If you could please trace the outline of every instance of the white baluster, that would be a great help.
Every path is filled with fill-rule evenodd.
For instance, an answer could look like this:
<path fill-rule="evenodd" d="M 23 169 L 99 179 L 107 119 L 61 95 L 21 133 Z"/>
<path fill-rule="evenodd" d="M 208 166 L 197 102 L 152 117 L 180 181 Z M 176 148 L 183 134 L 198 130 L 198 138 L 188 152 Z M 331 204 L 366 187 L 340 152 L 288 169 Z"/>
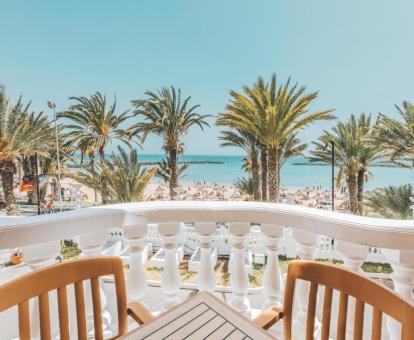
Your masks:
<path fill-rule="evenodd" d="M 124 219 L 123 236 L 126 243 L 126 247 L 128 248 L 129 260 L 129 269 L 128 269 L 126 285 L 128 299 L 131 301 L 140 301 L 144 298 L 147 286 L 147 281 L 143 261 L 143 251 L 145 247 L 144 240 L 148 231 L 148 225 L 138 217 L 132 216 L 128 217 L 126 222 Z"/>
<path fill-rule="evenodd" d="M 363 245 L 353 243 L 345 241 L 337 240 L 336 245 L 337 250 L 342 256 L 343 262 L 345 267 L 354 271 L 358 272 L 362 272 L 361 266 L 366 259 L 368 255 L 368 247 Z M 346 337 L 352 338 L 354 333 L 355 303 L 355 298 L 349 297 L 348 301 L 347 318 L 347 322 Z"/>
<path fill-rule="evenodd" d="M 295 331 L 295 339 L 304 339 L 306 332 L 307 316 L 308 312 L 309 282 L 298 280 L 296 281 L 295 297 L 297 302 L 297 310 L 293 324 L 293 328 Z M 301 259 L 308 260 L 315 260 L 316 254 L 317 235 L 303 230 L 293 229 L 293 236 L 299 244 L 298 253 Z M 315 331 L 314 336 L 316 339 L 320 331 L 320 321 L 315 317 Z"/>
<path fill-rule="evenodd" d="M 179 266 L 177 247 L 178 238 L 181 230 L 180 223 L 158 223 L 158 230 L 163 239 L 163 248 L 165 253 L 165 257 L 161 282 L 161 286 L 164 297 L 164 304 L 163 306 L 164 310 L 168 309 L 181 302 L 178 295 L 181 284 L 181 280 L 178 266 Z"/>
<path fill-rule="evenodd" d="M 53 241 L 45 243 L 27 246 L 22 249 L 23 253 L 23 257 L 25 262 L 32 272 L 42 268 L 56 263 L 56 259 L 60 252 L 60 241 Z M 33 300 L 31 315 L 32 315 L 30 328 L 32 339 L 40 339 L 39 316 L 39 301 L 37 298 Z M 56 292 L 54 298 L 50 297 L 49 302 L 50 314 L 52 331 L 52 335 L 56 336 L 59 333 L 56 303 Z"/>
<path fill-rule="evenodd" d="M 413 301 L 414 277 L 414 251 L 392 250 L 383 250 L 384 254 L 386 255 L 392 266 L 393 272 L 391 275 L 394 285 L 394 290 L 403 296 L 409 301 Z M 401 329 L 400 324 L 388 317 L 386 319 L 386 326 L 391 340 L 397 339 L 401 339 Z"/>
<path fill-rule="evenodd" d="M 109 236 L 107 230 L 97 233 L 84 234 L 80 236 L 79 243 L 79 248 L 81 249 L 83 257 L 96 257 L 101 256 L 102 248 Z M 107 301 L 102 278 L 99 278 L 100 288 L 100 296 L 102 313 L 103 327 L 103 331 L 104 337 L 109 337 L 113 335 L 110 327 L 112 320 L 111 315 L 107 309 Z M 93 313 L 91 289 L 90 280 L 85 280 L 84 283 L 85 301 L 89 336 L 93 336 L 93 331 L 94 327 L 93 322 Z"/>
<path fill-rule="evenodd" d="M 198 289 L 201 291 L 206 291 L 213 292 L 215 288 L 215 278 L 214 265 L 212 257 L 212 242 L 215 236 L 216 230 L 216 223 L 196 223 L 196 230 L 199 236 L 200 244 L 200 262 L 197 279 L 198 281 Z"/>
<path fill-rule="evenodd" d="M 275 305 L 282 305 L 282 300 L 283 282 L 279 264 L 279 252 L 281 249 L 281 239 L 283 236 L 283 227 L 269 224 L 261 224 L 261 230 L 265 237 L 265 242 L 267 258 L 267 262 L 264 274 L 263 285 L 266 298 L 263 304 L 263 310 Z"/>
<path fill-rule="evenodd" d="M 247 236 L 250 231 L 250 223 L 231 223 L 229 227 L 230 237 L 232 247 L 231 252 L 231 263 L 229 264 L 232 295 L 229 304 L 235 309 L 246 316 L 250 316 L 250 304 L 247 298 L 247 294 L 249 281 L 248 274 L 245 263 L 245 244 Z"/>

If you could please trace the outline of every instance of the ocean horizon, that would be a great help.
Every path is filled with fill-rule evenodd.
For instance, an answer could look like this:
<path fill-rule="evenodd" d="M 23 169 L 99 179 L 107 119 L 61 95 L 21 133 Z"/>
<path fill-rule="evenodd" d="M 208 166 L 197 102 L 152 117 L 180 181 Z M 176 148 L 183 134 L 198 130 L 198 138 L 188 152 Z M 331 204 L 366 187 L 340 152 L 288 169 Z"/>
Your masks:
<path fill-rule="evenodd" d="M 183 176 L 180 180 L 181 183 L 192 183 L 196 181 L 229 185 L 233 184 L 237 178 L 247 176 L 247 173 L 242 170 L 242 161 L 245 156 L 235 155 L 183 155 L 179 157 L 179 161 L 186 162 L 212 162 L 204 164 L 191 164 L 185 171 Z M 283 166 L 281 172 L 281 185 L 290 188 L 303 188 L 309 186 L 318 186 L 324 188 L 330 188 L 331 184 L 331 169 L 329 165 L 325 166 L 311 165 L 303 165 L 303 163 L 309 163 L 305 157 L 299 156 L 289 159 Z M 414 169 L 410 169 L 398 167 L 379 167 L 371 166 L 368 171 L 373 175 L 369 179 L 365 184 L 365 189 L 370 190 L 379 187 L 391 185 L 397 186 L 414 182 Z M 139 162 L 158 162 L 165 156 L 161 154 L 139 154 Z M 155 181 L 161 181 L 156 176 Z"/>

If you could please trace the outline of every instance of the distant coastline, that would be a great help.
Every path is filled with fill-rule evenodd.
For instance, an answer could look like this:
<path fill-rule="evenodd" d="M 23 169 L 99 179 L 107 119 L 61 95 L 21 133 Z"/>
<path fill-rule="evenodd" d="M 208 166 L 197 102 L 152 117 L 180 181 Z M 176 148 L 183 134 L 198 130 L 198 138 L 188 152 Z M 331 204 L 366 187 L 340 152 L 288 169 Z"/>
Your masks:
<path fill-rule="evenodd" d="M 199 161 L 179 161 L 176 163 L 181 164 L 224 164 L 224 161 L 216 161 L 206 160 L 203 160 Z M 140 165 L 156 165 L 159 163 L 155 161 L 146 161 L 144 162 L 139 162 Z"/>
<path fill-rule="evenodd" d="M 176 163 L 181 164 L 190 164 L 188 165 L 195 164 L 207 164 L 222 165 L 226 162 L 222 161 L 205 160 L 202 160 L 198 161 L 179 161 Z M 85 164 L 67 164 L 68 168 L 74 168 L 72 169 L 81 168 L 87 168 L 88 164 L 83 163 Z M 144 161 L 138 163 L 143 166 L 153 165 L 156 165 L 160 162 L 154 161 Z"/>
<path fill-rule="evenodd" d="M 329 164 L 323 163 L 319 163 L 301 162 L 295 162 L 291 164 L 297 166 L 332 166 Z M 394 164 L 373 164 L 369 166 L 371 167 L 375 167 L 390 168 L 404 168 L 404 167 Z"/>

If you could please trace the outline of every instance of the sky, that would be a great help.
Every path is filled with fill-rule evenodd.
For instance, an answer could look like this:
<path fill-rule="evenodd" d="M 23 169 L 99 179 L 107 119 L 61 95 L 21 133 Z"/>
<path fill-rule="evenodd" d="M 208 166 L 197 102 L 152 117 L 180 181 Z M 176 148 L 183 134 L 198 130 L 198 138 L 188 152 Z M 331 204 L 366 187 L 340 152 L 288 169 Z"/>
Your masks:
<path fill-rule="evenodd" d="M 70 106 L 69 96 L 87 96 L 99 90 L 113 100 L 115 93 L 119 112 L 129 109 L 131 99 L 145 98 L 144 91 L 172 85 L 181 89 L 184 96 L 191 96 L 192 104 L 200 104 L 200 113 L 215 115 L 222 110 L 229 99 L 229 92 L 253 83 L 259 75 L 269 79 L 274 72 L 282 82 L 290 76 L 309 91 L 319 91 L 319 96 L 310 108 L 314 110 L 332 108 L 339 119 L 346 119 L 350 114 L 382 112 L 397 117 L 394 105 L 406 100 L 414 100 L 414 23 L 412 19 L 414 0 L 349 0 L 345 1 L 325 0 L 261 0 L 257 1 L 237 0 L 151 0 L 145 1 L 127 0 L 119 1 L 77 0 L 67 1 L 45 0 L 0 0 L 0 82 L 6 86 L 9 95 L 15 99 L 22 93 L 24 100 L 32 100 L 32 109 L 49 112 L 46 103 L 47 99 L 55 101 L 59 111 Z M 240 154 L 239 149 L 221 148 L 218 139 L 220 130 L 211 118 L 212 128 L 203 132 L 195 128 L 184 139 L 186 154 Z M 314 124 L 300 132 L 302 141 L 309 142 L 317 138 L 323 130 L 332 127 L 333 121 Z M 161 153 L 161 143 L 159 137 L 149 137 L 144 146 L 142 153 Z"/>

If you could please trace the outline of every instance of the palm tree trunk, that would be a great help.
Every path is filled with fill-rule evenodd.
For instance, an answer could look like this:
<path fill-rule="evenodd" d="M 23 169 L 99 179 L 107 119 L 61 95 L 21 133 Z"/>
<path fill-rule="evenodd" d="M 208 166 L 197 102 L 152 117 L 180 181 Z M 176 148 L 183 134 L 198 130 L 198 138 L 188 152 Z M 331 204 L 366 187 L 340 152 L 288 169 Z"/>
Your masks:
<path fill-rule="evenodd" d="M 269 201 L 272 202 L 276 202 L 278 198 L 279 192 L 278 182 L 279 172 L 279 152 L 277 147 L 273 147 L 275 148 L 270 148 L 268 154 L 268 169 L 269 191 Z"/>
<path fill-rule="evenodd" d="M 348 179 L 348 189 L 349 195 L 350 211 L 351 213 L 356 214 L 358 210 L 357 199 L 357 176 L 355 175 L 351 175 Z"/>
<path fill-rule="evenodd" d="M 280 173 L 281 175 L 281 165 L 279 161 L 278 167 L 278 171 L 277 182 L 277 186 L 279 189 L 280 191 L 280 186 L 281 178 Z"/>
<path fill-rule="evenodd" d="M 267 184 L 268 168 L 267 151 L 265 147 L 262 147 L 261 150 L 261 195 L 262 201 L 266 201 L 268 200 L 267 189 L 268 191 Z"/>
<path fill-rule="evenodd" d="M 30 176 L 28 175 L 34 176 L 33 168 L 32 163 L 31 157 L 27 156 L 28 157 L 24 157 L 22 161 L 23 175 L 26 176 Z M 33 205 L 37 203 L 37 199 L 35 191 L 28 191 L 27 193 L 28 203 L 29 205 Z"/>
<path fill-rule="evenodd" d="M 15 164 L 11 161 L 7 161 L 2 164 L 0 173 L 1 173 L 2 182 L 4 195 L 6 206 L 6 211 L 8 215 L 19 215 L 19 209 L 16 203 L 16 200 L 14 195 L 13 186 L 13 175 L 15 171 Z"/>
<path fill-rule="evenodd" d="M 173 201 L 176 195 L 174 190 L 177 186 L 177 150 L 176 148 L 172 148 L 169 153 L 170 169 L 171 172 L 169 184 L 170 195 L 170 199 Z"/>
<path fill-rule="evenodd" d="M 108 194 L 107 196 L 107 191 L 108 185 L 104 175 L 103 177 L 102 175 L 102 184 L 101 182 L 102 188 L 101 192 L 102 204 L 104 205 L 108 203 L 109 199 Z M 104 150 L 102 149 L 100 150 L 99 151 L 99 158 L 101 163 L 104 163 L 105 161 L 105 157 Z"/>
<path fill-rule="evenodd" d="M 362 215 L 363 211 L 363 199 L 364 189 L 364 185 L 365 169 L 358 171 L 357 178 L 357 192 L 358 210 L 358 214 L 361 215 Z"/>
<path fill-rule="evenodd" d="M 92 155 L 88 155 L 89 157 L 89 162 L 88 167 L 91 172 L 94 173 L 96 172 L 95 165 L 95 157 Z M 98 203 L 98 192 L 96 188 L 94 188 L 94 202 L 97 203 Z M 103 194 L 101 194 L 101 199 L 103 204 L 104 199 L 103 198 Z"/>
<path fill-rule="evenodd" d="M 260 188 L 259 168 L 258 160 L 257 158 L 257 154 L 253 154 L 251 158 L 251 167 L 253 186 L 254 194 L 253 196 L 255 201 L 259 201 L 261 199 Z"/>

